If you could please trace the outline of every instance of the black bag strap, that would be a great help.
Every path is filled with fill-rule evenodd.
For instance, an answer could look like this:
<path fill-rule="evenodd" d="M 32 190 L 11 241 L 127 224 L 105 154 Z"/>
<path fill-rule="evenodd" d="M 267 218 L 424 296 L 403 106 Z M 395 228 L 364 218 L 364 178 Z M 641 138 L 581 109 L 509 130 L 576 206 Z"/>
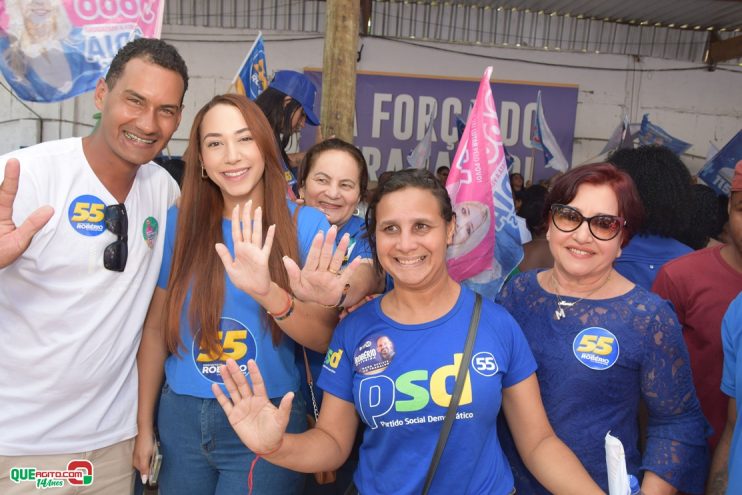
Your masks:
<path fill-rule="evenodd" d="M 478 293 L 476 293 L 475 303 L 467 336 L 465 345 L 464 354 L 458 372 L 452 397 L 448 408 L 445 417 L 440 434 L 426 477 L 422 494 L 427 495 L 429 491 L 438 465 L 442 456 L 453 422 L 463 389 L 469 368 L 480 317 L 482 301 L 482 296 Z"/>

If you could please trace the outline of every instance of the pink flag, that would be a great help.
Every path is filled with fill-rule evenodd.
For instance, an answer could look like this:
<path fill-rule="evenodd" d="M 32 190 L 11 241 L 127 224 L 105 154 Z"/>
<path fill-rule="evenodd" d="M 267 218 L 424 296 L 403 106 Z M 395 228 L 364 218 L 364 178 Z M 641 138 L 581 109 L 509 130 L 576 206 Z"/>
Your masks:
<path fill-rule="evenodd" d="M 447 187 L 456 215 L 456 230 L 453 241 L 447 252 L 447 263 L 451 276 L 458 281 L 465 281 L 467 286 L 493 300 L 510 273 L 522 259 L 523 253 L 508 177 L 506 157 L 490 83 L 492 68 L 488 66 L 481 81 L 476 100 L 471 111 L 447 180 Z"/>
<path fill-rule="evenodd" d="M 492 68 L 488 66 L 481 81 L 475 103 L 472 108 L 463 134 L 457 149 L 447 182 L 447 188 L 457 216 L 456 229 L 453 243 L 448 250 L 448 265 L 451 276 L 459 282 L 492 268 L 495 244 L 495 231 L 492 180 L 492 170 L 499 170 L 498 174 L 505 174 L 507 170 L 505 162 L 499 125 L 490 84 Z"/>

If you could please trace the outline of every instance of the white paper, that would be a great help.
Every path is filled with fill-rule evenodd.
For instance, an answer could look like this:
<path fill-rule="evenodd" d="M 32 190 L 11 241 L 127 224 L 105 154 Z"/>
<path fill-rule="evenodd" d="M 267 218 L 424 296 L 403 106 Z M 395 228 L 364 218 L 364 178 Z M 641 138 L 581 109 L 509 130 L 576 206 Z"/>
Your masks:
<path fill-rule="evenodd" d="M 609 495 L 630 495 L 630 488 L 626 466 L 624 449 L 620 440 L 612 435 L 608 432 L 605 438 L 605 443 L 607 470 L 608 479 Z"/>

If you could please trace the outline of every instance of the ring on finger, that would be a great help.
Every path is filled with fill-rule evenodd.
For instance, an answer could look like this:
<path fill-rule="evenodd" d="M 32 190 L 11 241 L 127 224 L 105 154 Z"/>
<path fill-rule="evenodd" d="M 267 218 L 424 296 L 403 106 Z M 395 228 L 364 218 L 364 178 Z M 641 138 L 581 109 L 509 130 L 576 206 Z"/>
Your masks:
<path fill-rule="evenodd" d="M 327 271 L 337 276 L 340 276 L 340 274 L 339 270 L 334 269 L 330 268 L 329 267 Z"/>

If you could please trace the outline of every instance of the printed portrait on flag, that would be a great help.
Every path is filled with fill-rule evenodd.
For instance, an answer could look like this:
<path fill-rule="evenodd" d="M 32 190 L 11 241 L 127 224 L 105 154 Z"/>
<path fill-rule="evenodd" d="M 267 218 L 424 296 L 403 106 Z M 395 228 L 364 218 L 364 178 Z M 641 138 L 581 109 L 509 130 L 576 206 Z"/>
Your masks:
<path fill-rule="evenodd" d="M 34 102 L 54 102 L 64 100 L 94 89 L 97 80 L 104 75 L 113 57 L 119 49 L 130 40 L 141 37 L 159 37 L 161 28 L 163 0 L 0 0 L 0 71 L 17 96 L 24 100 Z"/>

